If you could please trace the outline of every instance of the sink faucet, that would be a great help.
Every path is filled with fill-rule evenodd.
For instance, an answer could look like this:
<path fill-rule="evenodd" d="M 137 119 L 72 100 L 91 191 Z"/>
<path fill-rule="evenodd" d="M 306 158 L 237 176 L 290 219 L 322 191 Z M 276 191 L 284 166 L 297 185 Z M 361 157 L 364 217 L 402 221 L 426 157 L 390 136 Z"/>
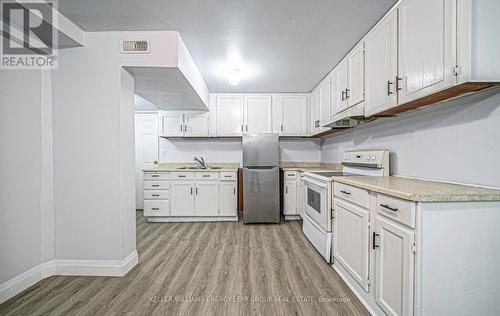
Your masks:
<path fill-rule="evenodd" d="M 202 167 L 203 168 L 207 168 L 206 164 L 203 158 L 203 156 L 202 158 L 201 155 L 199 160 L 197 157 L 194 157 L 194 161 L 197 161 Z"/>

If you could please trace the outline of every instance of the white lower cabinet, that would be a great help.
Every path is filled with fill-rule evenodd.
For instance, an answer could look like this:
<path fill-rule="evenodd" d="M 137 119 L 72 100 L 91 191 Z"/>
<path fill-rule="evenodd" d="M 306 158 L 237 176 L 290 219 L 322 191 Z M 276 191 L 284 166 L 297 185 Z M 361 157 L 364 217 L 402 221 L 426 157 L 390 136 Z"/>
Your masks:
<path fill-rule="evenodd" d="M 404 228 L 400 225 L 382 217 L 378 216 L 375 221 L 375 227 L 374 236 L 375 240 L 373 244 L 376 249 L 375 254 L 375 282 L 376 286 L 375 295 L 378 305 L 389 315 L 413 315 L 413 292 L 414 270 L 414 256 L 412 252 L 412 246 L 414 238 L 412 230 Z"/>
<path fill-rule="evenodd" d="M 236 216 L 237 194 L 237 185 L 236 181 L 220 181 L 220 210 L 219 215 L 224 216 Z"/>
<path fill-rule="evenodd" d="M 220 171 L 212 170 L 195 172 L 179 171 L 157 171 L 153 172 L 145 171 L 144 176 L 144 215 L 148 217 L 150 221 L 162 222 L 175 221 L 237 220 L 237 180 L 236 171 Z"/>
<path fill-rule="evenodd" d="M 171 186 L 171 216 L 194 216 L 194 181 L 172 181 Z"/>
<path fill-rule="evenodd" d="M 365 290 L 368 290 L 368 264 L 369 222 L 369 210 L 362 208 L 351 203 L 336 199 L 334 201 L 334 212 L 333 243 L 334 257 L 351 275 Z"/>
<path fill-rule="evenodd" d="M 296 216 L 298 215 L 297 204 L 297 180 L 295 179 L 293 180 L 285 180 L 284 185 L 284 202 L 283 213 L 285 216 Z"/>

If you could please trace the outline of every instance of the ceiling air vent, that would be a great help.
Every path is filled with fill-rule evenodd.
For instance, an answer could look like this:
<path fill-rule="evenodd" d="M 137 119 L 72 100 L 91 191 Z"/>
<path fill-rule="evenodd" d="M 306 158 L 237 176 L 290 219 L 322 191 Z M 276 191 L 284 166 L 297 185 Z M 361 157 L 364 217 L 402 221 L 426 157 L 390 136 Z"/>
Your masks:
<path fill-rule="evenodd" d="M 150 53 L 150 43 L 147 41 L 143 40 L 139 41 L 127 40 L 123 40 L 121 43 L 121 53 L 125 54 L 144 53 Z"/>

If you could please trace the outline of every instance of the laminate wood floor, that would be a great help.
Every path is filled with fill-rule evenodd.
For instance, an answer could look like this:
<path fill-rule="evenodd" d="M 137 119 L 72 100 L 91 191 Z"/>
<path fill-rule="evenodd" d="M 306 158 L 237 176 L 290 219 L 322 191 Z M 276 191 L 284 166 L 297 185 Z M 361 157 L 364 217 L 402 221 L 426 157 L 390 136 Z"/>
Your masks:
<path fill-rule="evenodd" d="M 300 222 L 283 222 L 279 225 L 245 225 L 241 222 L 197 223 L 147 223 L 141 213 L 137 211 L 137 249 L 140 257 L 139 264 L 124 277 L 80 277 L 54 276 L 41 281 L 0 306 L 0 315 L 99 315 L 103 314 L 160 315 L 364 315 L 368 312 L 331 267 L 327 264 L 303 235 Z"/>

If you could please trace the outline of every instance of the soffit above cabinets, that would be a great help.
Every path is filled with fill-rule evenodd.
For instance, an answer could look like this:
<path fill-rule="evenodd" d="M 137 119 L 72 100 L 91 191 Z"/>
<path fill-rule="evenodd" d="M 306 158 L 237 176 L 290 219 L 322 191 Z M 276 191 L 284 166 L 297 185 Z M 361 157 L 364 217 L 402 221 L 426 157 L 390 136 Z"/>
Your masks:
<path fill-rule="evenodd" d="M 316 1 L 286 0 L 228 1 L 216 0 L 210 1 L 188 0 L 179 1 L 167 0 L 85 0 L 59 0 L 59 8 L 64 15 L 87 31 L 142 31 L 175 30 L 181 34 L 195 62 L 211 92 L 309 92 L 341 59 L 396 2 L 396 0 L 320 0 Z M 232 57 L 238 58 L 239 54 L 243 64 L 247 64 L 250 73 L 247 79 L 242 69 L 241 82 L 236 86 L 229 85 L 227 78 L 217 71 L 220 64 L 224 64 Z"/>

